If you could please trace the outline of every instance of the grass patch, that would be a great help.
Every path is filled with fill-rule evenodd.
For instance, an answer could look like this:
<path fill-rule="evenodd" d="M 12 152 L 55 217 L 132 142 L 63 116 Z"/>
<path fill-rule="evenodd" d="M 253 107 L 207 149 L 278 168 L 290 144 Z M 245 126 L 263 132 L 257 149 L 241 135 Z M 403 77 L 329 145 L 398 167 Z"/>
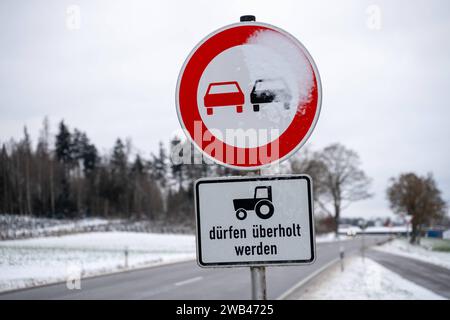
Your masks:
<path fill-rule="evenodd" d="M 444 239 L 424 238 L 426 239 L 422 239 L 422 245 L 428 249 L 430 249 L 433 251 L 446 252 L 450 252 L 450 240 L 446 239 L 445 239 Z"/>

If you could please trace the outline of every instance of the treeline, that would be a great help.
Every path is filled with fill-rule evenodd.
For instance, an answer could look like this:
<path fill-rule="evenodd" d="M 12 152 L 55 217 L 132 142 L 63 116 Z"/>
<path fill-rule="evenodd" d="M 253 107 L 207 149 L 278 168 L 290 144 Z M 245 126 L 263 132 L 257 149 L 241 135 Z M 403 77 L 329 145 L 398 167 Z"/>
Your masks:
<path fill-rule="evenodd" d="M 86 133 L 76 129 L 71 130 L 62 120 L 59 124 L 57 133 L 54 137 L 50 135 L 48 121 L 44 120 L 43 126 L 35 148 L 25 127 L 23 138 L 18 141 L 12 140 L 1 145 L 0 160 L 0 209 L 2 213 L 48 217 L 79 218 L 93 216 L 109 218 L 163 219 L 169 221 L 173 220 L 177 221 L 192 220 L 193 204 L 193 181 L 203 176 L 228 175 L 230 171 L 221 167 L 204 163 L 188 165 L 170 163 L 168 150 L 161 141 L 157 154 L 151 154 L 147 159 L 139 154 L 133 155 L 131 141 L 117 139 L 110 153 L 101 155 Z M 175 138 L 170 141 L 169 147 L 176 147 L 181 141 Z"/>
<path fill-rule="evenodd" d="M 37 142 L 33 144 L 25 127 L 23 137 L 18 141 L 11 140 L 1 145 L 0 160 L 0 207 L 1 213 L 58 218 L 81 218 L 93 216 L 108 218 L 146 219 L 193 223 L 193 192 L 193 182 L 202 177 L 253 174 L 251 172 L 231 170 L 222 166 L 204 162 L 200 155 L 189 142 L 181 142 L 176 136 L 169 141 L 167 149 L 161 141 L 157 152 L 146 157 L 135 153 L 130 140 L 117 139 L 111 151 L 106 154 L 100 154 L 97 148 L 90 140 L 86 133 L 75 128 L 71 130 L 62 120 L 59 124 L 56 135 L 50 135 L 48 120 L 44 120 Z M 321 217 L 327 230 L 336 229 L 342 209 L 350 203 L 369 197 L 368 189 L 370 180 L 361 169 L 358 155 L 341 144 L 334 144 L 314 152 L 306 148 L 286 162 L 277 170 L 281 173 L 307 173 L 313 178 L 314 194 L 316 205 L 316 217 Z M 182 161 L 170 161 L 178 159 Z"/>
<path fill-rule="evenodd" d="M 252 174 L 252 172 L 240 172 L 204 161 L 200 155 L 189 142 L 181 142 L 176 136 L 169 141 L 167 149 L 161 141 L 157 152 L 146 157 L 133 151 L 132 141 L 118 138 L 110 152 L 101 155 L 86 133 L 76 129 L 71 130 L 62 120 L 59 124 L 56 136 L 50 134 L 48 121 L 44 120 L 35 148 L 25 127 L 23 137 L 18 141 L 11 140 L 1 144 L 0 159 L 0 213 L 59 218 L 82 218 L 92 216 L 110 218 L 144 219 L 194 224 L 193 182 L 202 177 Z M 370 187 L 371 181 L 362 168 L 359 154 L 339 143 L 335 143 L 315 151 L 307 147 L 282 164 L 276 172 L 283 173 L 307 173 L 313 178 L 315 211 L 317 231 L 325 232 L 333 230 L 337 233 L 342 211 L 351 204 L 371 197 Z M 387 192 L 392 211 L 404 215 L 411 215 L 414 233 L 419 235 L 421 227 L 445 220 L 448 208 L 432 175 L 423 178 L 411 172 L 390 181 Z"/>

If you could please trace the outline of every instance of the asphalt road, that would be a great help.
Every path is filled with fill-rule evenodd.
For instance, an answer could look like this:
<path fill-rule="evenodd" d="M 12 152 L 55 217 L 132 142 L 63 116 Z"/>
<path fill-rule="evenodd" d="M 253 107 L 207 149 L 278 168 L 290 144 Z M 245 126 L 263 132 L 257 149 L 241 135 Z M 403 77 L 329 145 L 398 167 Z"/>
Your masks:
<path fill-rule="evenodd" d="M 428 289 L 446 298 L 450 299 L 450 270 L 446 268 L 441 267 L 414 259 L 373 250 L 368 250 L 367 255 L 368 257 L 394 272 L 400 275 L 404 278 Z"/>
<path fill-rule="evenodd" d="M 81 280 L 81 290 L 69 290 L 64 283 L 0 294 L 0 300 L 5 299 L 192 299 L 196 300 L 207 299 L 251 299 L 250 274 L 249 268 L 225 268 L 203 269 L 197 266 L 195 261 L 186 262 L 96 277 Z M 279 297 L 299 282 L 339 257 L 339 242 L 317 244 L 317 258 L 314 264 L 305 266 L 268 267 L 266 271 L 268 298 L 275 299 Z M 347 255 L 357 252 L 361 249 L 361 239 L 357 238 L 341 242 Z M 366 236 L 366 245 L 372 245 L 388 238 L 384 236 Z"/>

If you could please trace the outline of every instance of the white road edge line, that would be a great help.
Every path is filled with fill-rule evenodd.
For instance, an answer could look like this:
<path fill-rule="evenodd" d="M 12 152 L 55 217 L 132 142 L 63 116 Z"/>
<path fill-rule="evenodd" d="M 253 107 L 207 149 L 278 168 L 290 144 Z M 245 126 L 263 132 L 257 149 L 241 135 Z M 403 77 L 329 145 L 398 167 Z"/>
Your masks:
<path fill-rule="evenodd" d="M 275 299 L 278 300 L 283 300 L 299 288 L 309 281 L 334 264 L 339 261 L 339 258 L 336 258 L 331 261 L 320 268 L 308 276 L 300 281 L 281 295 L 277 298 Z"/>
<path fill-rule="evenodd" d="M 204 278 L 200 276 L 198 277 L 196 277 L 182 281 L 175 283 L 175 286 L 180 286 L 191 283 L 198 281 Z"/>

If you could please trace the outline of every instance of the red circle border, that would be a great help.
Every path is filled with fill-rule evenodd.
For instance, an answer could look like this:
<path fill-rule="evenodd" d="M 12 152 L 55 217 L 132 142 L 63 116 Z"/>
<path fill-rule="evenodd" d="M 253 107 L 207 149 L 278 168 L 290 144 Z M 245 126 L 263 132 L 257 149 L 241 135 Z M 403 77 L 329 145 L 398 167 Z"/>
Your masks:
<path fill-rule="evenodd" d="M 298 146 L 308 134 L 319 109 L 318 75 L 313 67 L 313 63 L 303 47 L 299 48 L 308 60 L 314 77 L 314 83 L 310 93 L 310 100 L 306 103 L 297 107 L 298 111 L 290 125 L 278 138 L 265 145 L 254 148 L 241 148 L 229 145 L 215 138 L 202 121 L 197 104 L 197 92 L 200 79 L 207 66 L 218 54 L 232 47 L 242 45 L 256 32 L 270 30 L 281 34 L 286 37 L 284 33 L 265 25 L 235 25 L 214 34 L 203 41 L 191 55 L 186 62 L 178 83 L 177 98 L 180 119 L 190 138 L 197 147 L 216 161 L 222 164 L 241 169 L 256 169 L 278 161 L 286 156 Z M 210 142 L 222 149 L 222 153 L 218 155 L 205 151 L 204 137 L 211 137 Z M 194 123 L 199 120 L 201 124 L 200 132 L 196 133 Z M 273 148 L 278 148 L 277 158 L 272 158 Z M 261 159 L 262 152 L 267 155 L 271 154 L 270 158 Z M 243 155 L 246 162 L 241 163 Z M 226 156 L 231 153 L 232 157 Z M 258 155 L 255 160 L 254 154 Z M 218 149 L 213 147 L 213 151 Z M 223 159 L 218 159 L 219 155 Z"/>

